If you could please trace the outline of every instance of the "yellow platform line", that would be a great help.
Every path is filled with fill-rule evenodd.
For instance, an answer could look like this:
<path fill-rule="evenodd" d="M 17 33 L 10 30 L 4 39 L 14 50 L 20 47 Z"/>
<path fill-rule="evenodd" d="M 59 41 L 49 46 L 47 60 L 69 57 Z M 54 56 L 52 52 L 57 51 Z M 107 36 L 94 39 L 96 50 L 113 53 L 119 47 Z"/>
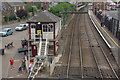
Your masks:
<path fill-rule="evenodd" d="M 101 27 L 103 30 L 107 35 L 114 43 L 116 46 L 120 48 L 120 47 L 115 41 L 107 32 L 103 27 Z M 98 19 L 97 21 L 93 15 L 92 14 L 92 18 L 93 16 L 99 26 L 101 26 L 98 21 Z"/>

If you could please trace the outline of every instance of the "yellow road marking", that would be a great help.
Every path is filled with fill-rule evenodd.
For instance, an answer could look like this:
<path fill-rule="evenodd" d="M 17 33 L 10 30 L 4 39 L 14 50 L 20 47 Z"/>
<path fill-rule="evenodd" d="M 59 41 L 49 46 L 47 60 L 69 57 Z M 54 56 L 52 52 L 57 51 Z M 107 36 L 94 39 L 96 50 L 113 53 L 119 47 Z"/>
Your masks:
<path fill-rule="evenodd" d="M 103 30 L 107 35 L 115 44 L 116 46 L 120 48 L 120 47 L 115 41 L 107 32 L 103 27 L 101 27 Z M 92 14 L 92 18 L 93 16 L 96 21 L 98 25 L 99 24 L 101 26 L 98 21 L 97 21 L 93 15 Z"/>

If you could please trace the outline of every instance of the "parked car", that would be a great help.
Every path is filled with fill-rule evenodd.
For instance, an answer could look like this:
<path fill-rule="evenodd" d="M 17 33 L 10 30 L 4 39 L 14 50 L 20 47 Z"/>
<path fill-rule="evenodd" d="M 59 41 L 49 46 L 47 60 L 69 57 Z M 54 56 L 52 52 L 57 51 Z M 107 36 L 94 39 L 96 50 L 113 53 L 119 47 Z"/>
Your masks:
<path fill-rule="evenodd" d="M 112 6 L 111 8 L 112 10 L 116 10 L 116 6 Z"/>
<path fill-rule="evenodd" d="M 111 7 L 109 6 L 107 6 L 107 10 L 110 11 L 111 9 Z"/>
<path fill-rule="evenodd" d="M 0 36 L 4 37 L 10 35 L 14 34 L 13 33 L 13 30 L 10 28 L 5 28 L 1 31 L 0 32 Z"/>
<path fill-rule="evenodd" d="M 112 20 L 112 17 L 110 15 L 106 15 L 108 21 Z"/>
<path fill-rule="evenodd" d="M 15 29 L 16 31 L 20 31 L 25 30 L 28 28 L 28 24 L 22 24 L 18 25 Z"/>

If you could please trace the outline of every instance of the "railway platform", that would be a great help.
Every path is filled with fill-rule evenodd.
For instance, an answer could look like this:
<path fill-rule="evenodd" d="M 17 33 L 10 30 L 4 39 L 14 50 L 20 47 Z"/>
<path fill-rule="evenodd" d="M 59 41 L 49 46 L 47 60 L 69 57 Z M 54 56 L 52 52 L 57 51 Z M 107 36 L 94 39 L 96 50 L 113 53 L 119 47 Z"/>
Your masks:
<path fill-rule="evenodd" d="M 101 27 L 99 19 L 96 17 L 92 11 L 93 10 L 89 10 L 89 16 L 94 25 L 95 27 L 96 25 L 96 28 L 103 39 L 111 51 L 111 53 L 114 57 L 118 65 L 120 66 L 120 62 L 119 58 L 120 54 L 119 55 L 120 51 L 120 41 L 108 30 L 105 26 Z"/>

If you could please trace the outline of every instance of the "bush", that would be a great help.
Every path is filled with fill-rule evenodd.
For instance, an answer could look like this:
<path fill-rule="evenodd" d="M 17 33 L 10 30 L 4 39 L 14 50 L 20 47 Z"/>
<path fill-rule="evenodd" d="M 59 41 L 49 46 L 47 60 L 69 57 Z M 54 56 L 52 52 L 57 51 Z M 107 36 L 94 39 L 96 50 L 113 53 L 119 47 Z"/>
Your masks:
<path fill-rule="evenodd" d="M 27 11 L 23 9 L 21 9 L 16 12 L 17 16 L 21 19 L 25 17 L 27 17 Z"/>
<path fill-rule="evenodd" d="M 5 22 L 7 22 L 9 19 L 9 17 L 7 16 L 4 17 Z"/>
<path fill-rule="evenodd" d="M 12 20 L 17 20 L 16 16 L 14 15 L 15 16 L 10 16 L 9 18 L 10 22 Z"/>

